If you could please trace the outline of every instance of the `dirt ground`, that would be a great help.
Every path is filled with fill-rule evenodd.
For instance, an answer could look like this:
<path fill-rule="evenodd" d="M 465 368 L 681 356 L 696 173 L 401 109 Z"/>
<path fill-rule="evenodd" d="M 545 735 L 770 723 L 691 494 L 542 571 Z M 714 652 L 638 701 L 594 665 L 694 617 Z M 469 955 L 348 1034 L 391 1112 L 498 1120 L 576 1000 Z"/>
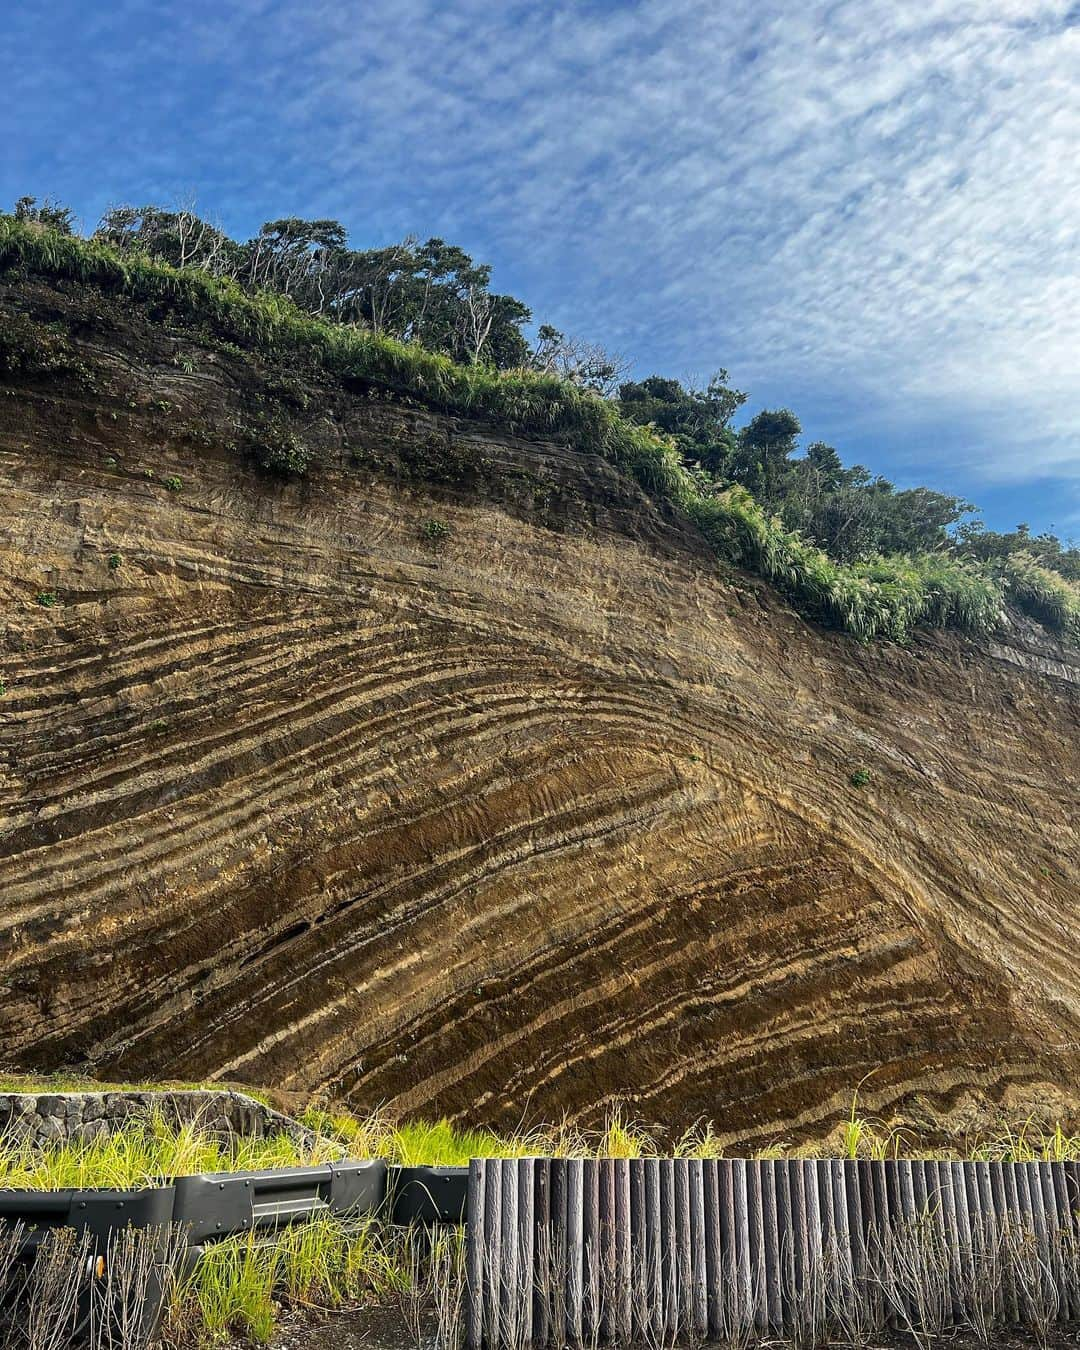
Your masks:
<path fill-rule="evenodd" d="M 328 1315 L 290 1313 L 282 1317 L 271 1345 L 271 1350 L 361 1350 L 416 1350 L 416 1341 L 398 1308 L 376 1307 L 350 1310 Z M 424 1327 L 424 1347 L 434 1344 L 434 1324 Z"/>
<path fill-rule="evenodd" d="M 397 1308 L 367 1308 L 323 1316 L 291 1314 L 283 1318 L 270 1350 L 362 1350 L 415 1350 L 416 1341 Z M 862 1350 L 987 1350 L 975 1337 L 960 1332 L 941 1337 L 916 1340 L 910 1336 L 894 1336 L 872 1339 Z M 993 1343 L 993 1350 L 1073 1350 L 1080 1345 L 1080 1326 L 1057 1330 L 1043 1345 L 1032 1335 L 1012 1333 L 1001 1334 Z M 433 1320 L 423 1327 L 422 1350 L 435 1350 L 435 1328 Z M 765 1343 L 773 1350 L 780 1350 L 788 1343 L 778 1341 Z"/>

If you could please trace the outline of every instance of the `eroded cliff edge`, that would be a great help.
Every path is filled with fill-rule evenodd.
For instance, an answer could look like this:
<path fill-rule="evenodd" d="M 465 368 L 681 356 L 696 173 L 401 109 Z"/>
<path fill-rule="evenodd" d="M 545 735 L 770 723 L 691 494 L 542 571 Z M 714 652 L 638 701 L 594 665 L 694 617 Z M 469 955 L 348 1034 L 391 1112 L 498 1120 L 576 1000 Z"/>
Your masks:
<path fill-rule="evenodd" d="M 600 459 L 432 413 L 377 389 L 344 389 L 158 321 L 135 306 L 69 287 L 27 283 L 0 287 L 0 315 L 45 336 L 46 354 L 0 376 L 0 678 L 0 1064 L 44 1068 L 90 1062 L 100 1073 L 250 1081 L 494 1123 L 598 1113 L 617 1096 L 640 1118 L 679 1126 L 709 1117 L 732 1142 L 812 1135 L 844 1111 L 858 1082 L 868 1109 L 973 1124 L 997 1112 L 1075 1112 L 1080 1051 L 1080 842 L 1080 661 L 1016 618 L 992 642 L 928 633 L 906 647 L 860 644 L 805 623 L 763 584 L 722 571 L 689 527 L 662 516 L 634 484 Z M 306 481 L 275 482 L 250 464 L 257 438 L 298 438 L 320 461 Z"/>

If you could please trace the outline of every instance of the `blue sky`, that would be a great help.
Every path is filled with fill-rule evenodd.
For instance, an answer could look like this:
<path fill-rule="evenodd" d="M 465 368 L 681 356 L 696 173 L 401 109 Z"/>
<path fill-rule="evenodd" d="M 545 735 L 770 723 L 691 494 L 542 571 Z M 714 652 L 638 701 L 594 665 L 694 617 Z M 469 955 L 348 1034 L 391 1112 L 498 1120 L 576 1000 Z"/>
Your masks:
<path fill-rule="evenodd" d="M 808 433 L 905 485 L 921 482 L 973 498 L 999 528 L 1022 520 L 1080 537 L 1080 2 L 1064 0 L 651 0 L 647 3 L 492 3 L 488 0 L 191 0 L 180 6 L 137 0 L 32 1 L 7 8 L 0 43 L 0 206 L 26 191 L 73 203 L 88 228 L 110 203 L 190 200 L 232 234 L 245 238 L 270 216 L 337 216 L 360 247 L 437 233 L 495 265 L 495 285 L 528 301 L 537 317 L 631 357 L 637 372 L 703 377 L 722 364 L 756 407 L 790 405 Z"/>

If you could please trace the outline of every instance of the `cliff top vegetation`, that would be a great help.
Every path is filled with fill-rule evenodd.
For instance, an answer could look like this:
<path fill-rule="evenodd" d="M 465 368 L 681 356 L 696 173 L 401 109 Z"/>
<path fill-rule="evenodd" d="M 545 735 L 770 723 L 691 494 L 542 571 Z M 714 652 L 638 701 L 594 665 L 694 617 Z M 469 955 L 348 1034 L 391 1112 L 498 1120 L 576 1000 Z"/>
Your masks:
<path fill-rule="evenodd" d="M 0 277 L 73 282 L 128 296 L 158 321 L 184 324 L 240 351 L 304 362 L 347 384 L 415 399 L 444 412 L 491 421 L 521 435 L 560 440 L 585 454 L 598 454 L 632 476 L 662 508 L 692 519 L 719 556 L 775 583 L 807 617 L 867 640 L 882 637 L 904 642 L 920 624 L 986 634 L 999 626 L 1009 602 L 1072 644 L 1080 643 L 1080 551 L 1047 534 L 991 532 L 969 518 L 974 508 L 960 499 L 922 487 L 901 491 L 860 465 L 845 466 L 835 448 L 817 442 L 801 450 L 799 419 L 787 409 L 762 411 L 738 428 L 734 420 L 746 400 L 721 371 L 701 390 L 661 376 L 628 382 L 623 361 L 543 324 L 531 345 L 524 332 L 532 313 L 520 300 L 490 291 L 490 269 L 443 240 L 407 241 L 387 249 L 353 250 L 337 221 L 269 221 L 252 240 L 240 244 L 190 212 L 126 206 L 109 211 L 89 238 L 74 234 L 69 209 L 24 198 L 0 220 Z M 25 363 L 24 344 L 0 336 L 0 375 Z M 284 474 L 313 471 L 302 456 L 273 467 Z"/>

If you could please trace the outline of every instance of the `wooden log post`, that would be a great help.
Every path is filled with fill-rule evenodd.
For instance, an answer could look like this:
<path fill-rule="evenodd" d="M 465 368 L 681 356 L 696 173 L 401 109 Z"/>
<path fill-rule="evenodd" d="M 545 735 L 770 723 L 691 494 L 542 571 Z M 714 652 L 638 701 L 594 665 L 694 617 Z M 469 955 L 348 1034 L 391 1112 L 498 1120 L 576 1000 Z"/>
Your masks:
<path fill-rule="evenodd" d="M 500 1161 L 496 1159 L 483 1160 L 485 1200 L 484 1216 L 483 1333 L 486 1345 L 497 1348 L 501 1342 L 500 1320 L 502 1271 L 501 1252 L 502 1220 L 502 1174 Z"/>
<path fill-rule="evenodd" d="M 520 1235 L 518 1205 L 519 1194 L 516 1159 L 501 1159 L 499 1163 L 501 1180 L 500 1271 L 500 1343 L 512 1347 L 520 1346 L 520 1325 L 522 1280 Z"/>
<path fill-rule="evenodd" d="M 648 1343 L 657 1344 L 662 1336 L 665 1323 L 664 1302 L 664 1256 L 662 1242 L 661 1162 L 657 1159 L 648 1159 L 641 1163 L 641 1188 L 644 1194 L 644 1213 L 635 1226 L 635 1245 L 641 1250 L 644 1269 L 639 1318 L 642 1324 L 642 1334 Z"/>
<path fill-rule="evenodd" d="M 517 1213 L 518 1247 L 518 1275 L 515 1286 L 516 1311 L 514 1323 L 517 1337 L 516 1346 L 527 1346 L 533 1344 L 533 1310 L 536 1281 L 535 1212 L 534 1208 L 535 1186 L 534 1170 L 536 1161 L 531 1158 L 516 1159 Z"/>
<path fill-rule="evenodd" d="M 615 1180 L 614 1159 L 606 1158 L 594 1163 L 598 1176 L 598 1245 L 599 1317 L 599 1334 L 601 1341 L 608 1343 L 614 1338 L 615 1310 L 618 1294 L 616 1282 L 615 1239 Z"/>
<path fill-rule="evenodd" d="M 533 1207 L 534 1223 L 532 1280 L 533 1284 L 532 1313 L 533 1344 L 546 1347 L 552 1332 L 553 1258 L 553 1235 L 551 1179 L 552 1159 L 542 1158 L 533 1159 Z"/>
<path fill-rule="evenodd" d="M 663 1318 L 661 1329 L 662 1336 L 673 1338 L 679 1333 L 679 1310 L 677 1260 L 676 1256 L 675 1167 L 673 1159 L 660 1159 L 659 1166 L 660 1194 L 660 1232 Z"/>
<path fill-rule="evenodd" d="M 485 1228 L 485 1192 L 486 1172 L 483 1160 L 471 1159 L 469 1165 L 466 1222 L 466 1350 L 480 1350 L 484 1340 Z"/>
<path fill-rule="evenodd" d="M 1011 1164 L 995 1161 L 988 1163 L 992 1197 L 992 1231 L 997 1241 L 1016 1232 L 1018 1226 L 1015 1190 L 1009 1183 Z M 1003 1286 L 1006 1319 L 1010 1325 L 1016 1325 L 1019 1317 L 1019 1303 L 1015 1282 L 1010 1269 L 1003 1271 Z"/>
<path fill-rule="evenodd" d="M 622 1346 L 629 1345 L 633 1332 L 632 1306 L 635 1274 L 632 1247 L 632 1208 L 630 1159 L 614 1159 L 614 1271 L 616 1303 L 612 1319 L 614 1339 Z"/>
<path fill-rule="evenodd" d="M 757 1160 L 747 1160 L 746 1165 L 747 1221 L 754 1317 L 753 1324 L 759 1334 L 764 1335 L 768 1332 L 769 1326 L 765 1272 L 764 1227 L 762 1208 L 761 1163 Z"/>
<path fill-rule="evenodd" d="M 602 1312 L 602 1296 L 600 1234 L 600 1165 L 596 1159 L 587 1159 L 583 1161 L 582 1180 L 583 1218 L 583 1333 L 591 1343 L 597 1340 L 600 1332 Z"/>
<path fill-rule="evenodd" d="M 802 1165 L 805 1200 L 805 1219 L 809 1257 L 806 1269 L 806 1283 L 808 1291 L 824 1283 L 825 1257 L 825 1228 L 821 1207 L 821 1191 L 818 1183 L 820 1170 L 816 1163 L 810 1160 L 803 1160 Z"/>
<path fill-rule="evenodd" d="M 732 1160 L 732 1181 L 734 1201 L 735 1222 L 737 1289 L 736 1313 L 738 1332 L 748 1331 L 756 1325 L 756 1300 L 752 1259 L 752 1242 L 749 1209 L 748 1163 L 743 1160 Z"/>
<path fill-rule="evenodd" d="M 703 1341 L 708 1333 L 708 1306 L 706 1264 L 706 1228 L 704 1171 L 701 1159 L 688 1159 L 689 1236 L 690 1277 L 691 1285 L 691 1326 L 695 1342 Z"/>
<path fill-rule="evenodd" d="M 776 1161 L 763 1159 L 759 1164 L 761 1183 L 762 1229 L 762 1247 L 767 1318 L 769 1327 L 778 1333 L 782 1328 L 783 1320 L 781 1293 L 781 1265 L 780 1230 L 777 1207 Z"/>
<path fill-rule="evenodd" d="M 566 1205 L 565 1248 L 567 1341 L 572 1350 L 583 1345 L 584 1327 L 585 1270 L 584 1249 L 584 1164 L 581 1159 L 571 1159 L 566 1161 Z"/>

